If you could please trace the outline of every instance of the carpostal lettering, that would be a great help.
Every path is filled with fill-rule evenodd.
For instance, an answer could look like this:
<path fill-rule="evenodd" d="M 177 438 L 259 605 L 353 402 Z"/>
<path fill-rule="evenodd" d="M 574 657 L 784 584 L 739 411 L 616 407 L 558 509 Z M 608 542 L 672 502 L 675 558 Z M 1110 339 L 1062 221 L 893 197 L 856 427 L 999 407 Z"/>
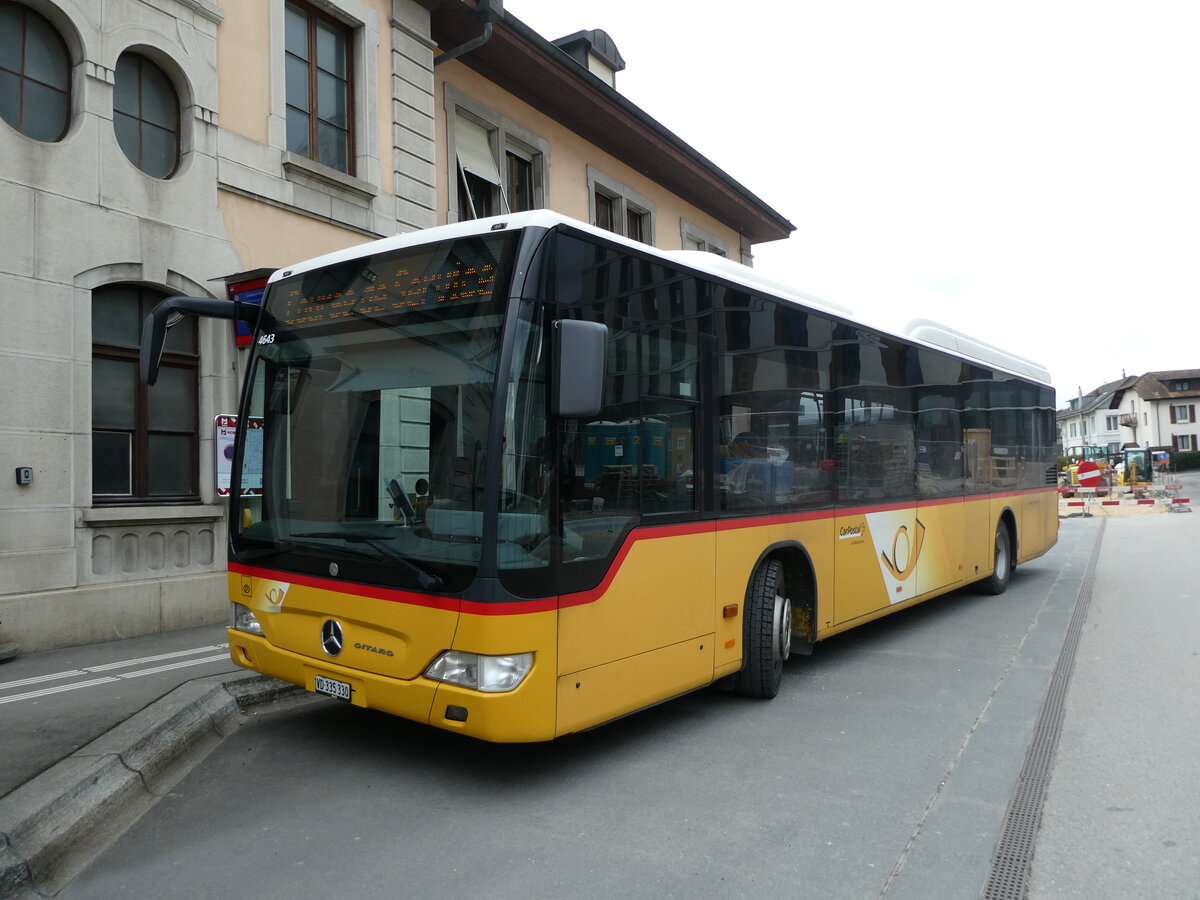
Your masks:
<path fill-rule="evenodd" d="M 357 649 L 390 657 L 394 657 L 394 651 L 392 650 L 380 648 L 367 644 L 361 643 L 355 643 L 354 646 Z"/>
<path fill-rule="evenodd" d="M 863 536 L 865 532 L 865 523 L 861 523 L 854 525 L 848 525 L 844 526 L 840 529 L 839 536 L 839 540 L 858 538 Z"/>

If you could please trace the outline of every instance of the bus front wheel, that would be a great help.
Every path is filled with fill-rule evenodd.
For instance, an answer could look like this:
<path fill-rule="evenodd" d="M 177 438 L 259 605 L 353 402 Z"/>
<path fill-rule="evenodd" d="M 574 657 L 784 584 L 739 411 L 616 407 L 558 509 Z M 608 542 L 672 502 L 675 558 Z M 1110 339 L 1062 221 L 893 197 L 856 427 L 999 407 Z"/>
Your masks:
<path fill-rule="evenodd" d="M 984 588 L 986 592 L 995 595 L 1002 594 L 1006 589 L 1011 578 L 1012 570 L 1012 556 L 1010 535 L 1007 527 L 1003 521 L 997 524 L 994 542 L 994 566 L 992 575 L 984 582 Z"/>
<path fill-rule="evenodd" d="M 763 562 L 755 572 L 748 589 L 743 617 L 743 668 L 735 675 L 735 689 L 740 695 L 768 699 L 776 696 L 781 684 L 783 665 L 790 655 L 792 640 L 792 603 L 788 596 L 784 567 L 781 561 L 773 559 Z"/>

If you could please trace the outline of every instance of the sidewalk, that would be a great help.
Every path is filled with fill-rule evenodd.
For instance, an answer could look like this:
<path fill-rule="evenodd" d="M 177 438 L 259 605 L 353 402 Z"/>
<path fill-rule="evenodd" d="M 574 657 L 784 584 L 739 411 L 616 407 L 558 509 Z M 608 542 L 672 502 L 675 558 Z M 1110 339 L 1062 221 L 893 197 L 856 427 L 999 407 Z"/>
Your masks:
<path fill-rule="evenodd" d="M 1054 760 L 1032 864 L 1029 900 L 1057 898 L 1195 898 L 1200 878 L 1200 762 L 1200 709 L 1193 700 L 1200 680 L 1200 570 L 1196 554 L 1200 544 L 1200 513 L 1106 520 L 1092 594 L 1066 699 L 1060 743 Z M 1182 474 L 1186 496 L 1199 500 L 1200 471 Z"/>
<path fill-rule="evenodd" d="M 7 794 L 45 769 L 79 749 L 183 683 L 198 677 L 230 672 L 238 668 L 229 660 L 224 626 L 207 626 L 96 644 L 51 650 L 18 656 L 0 666 L 0 757 L 7 762 L 0 771 L 0 796 Z"/>
<path fill-rule="evenodd" d="M 224 626 L 205 627 L 19 656 L 0 664 L 0 845 L 0 898 L 52 895 L 234 729 L 241 714 L 257 706 L 300 692 L 298 688 L 246 671 L 229 661 Z"/>

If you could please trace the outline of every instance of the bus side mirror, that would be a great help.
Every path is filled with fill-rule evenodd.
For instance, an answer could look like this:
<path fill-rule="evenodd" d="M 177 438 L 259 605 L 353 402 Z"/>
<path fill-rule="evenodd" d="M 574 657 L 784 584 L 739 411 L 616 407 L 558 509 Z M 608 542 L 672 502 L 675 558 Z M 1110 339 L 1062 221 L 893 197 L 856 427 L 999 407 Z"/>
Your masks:
<path fill-rule="evenodd" d="M 566 418 L 588 418 L 598 415 L 602 406 L 607 354 L 608 327 L 601 323 L 564 319 L 553 322 L 553 369 L 551 389 L 551 414 Z"/>
<path fill-rule="evenodd" d="M 145 318 L 143 325 L 140 347 L 140 372 L 142 380 L 149 386 L 154 385 L 158 376 L 167 330 L 189 314 L 217 318 L 240 320 L 253 326 L 260 312 L 260 307 L 254 304 L 219 299 L 177 296 L 168 298 L 159 303 Z"/>

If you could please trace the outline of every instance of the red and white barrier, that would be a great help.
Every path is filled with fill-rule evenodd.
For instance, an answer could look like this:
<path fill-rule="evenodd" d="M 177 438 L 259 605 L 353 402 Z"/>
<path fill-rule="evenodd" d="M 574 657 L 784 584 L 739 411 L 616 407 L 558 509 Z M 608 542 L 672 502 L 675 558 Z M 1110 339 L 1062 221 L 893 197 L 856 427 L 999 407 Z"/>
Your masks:
<path fill-rule="evenodd" d="M 1071 508 L 1086 508 L 1090 506 L 1111 507 L 1145 507 L 1154 506 L 1169 507 L 1173 505 L 1185 506 L 1191 503 L 1190 498 L 1155 498 L 1151 499 L 1143 498 L 1116 500 L 1107 499 L 1103 500 L 1093 499 L 1070 500 L 1060 501 L 1060 507 Z"/>

